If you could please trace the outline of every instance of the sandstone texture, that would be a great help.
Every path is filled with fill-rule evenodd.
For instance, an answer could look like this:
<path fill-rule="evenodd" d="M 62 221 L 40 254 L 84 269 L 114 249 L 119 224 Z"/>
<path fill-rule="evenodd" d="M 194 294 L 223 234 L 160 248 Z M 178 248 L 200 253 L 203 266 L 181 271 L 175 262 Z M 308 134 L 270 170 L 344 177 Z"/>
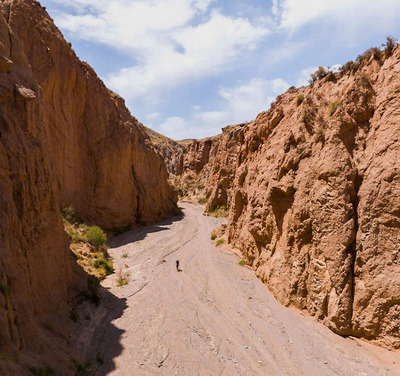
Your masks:
<path fill-rule="evenodd" d="M 241 251 L 244 259 L 267 285 L 281 303 L 305 310 L 337 333 L 365 338 L 390 348 L 400 347 L 400 194 L 400 50 L 397 46 L 390 57 L 372 56 L 357 69 L 339 74 L 331 74 L 307 87 L 292 89 L 277 98 L 269 111 L 259 114 L 254 123 L 225 130 L 210 148 L 205 179 L 208 198 L 207 211 L 226 203 L 229 213 L 229 222 L 226 228 L 226 236 L 230 243 Z M 201 154 L 195 157 L 188 154 L 183 157 L 191 159 L 183 165 L 197 173 L 201 161 L 206 160 Z"/>
<path fill-rule="evenodd" d="M 80 61 L 40 4 L 32 0 L 1 0 L 0 5 L 0 250 L 0 351 L 2 358 L 16 359 L 19 350 L 29 347 L 37 332 L 36 319 L 42 315 L 56 312 L 67 300 L 72 277 L 69 247 L 60 216 L 60 207 L 71 205 L 88 220 L 108 229 L 156 221 L 170 215 L 175 208 L 176 196 L 167 181 L 168 177 L 164 162 L 137 121 L 131 116 L 122 99 L 107 89 L 89 65 Z M 7 375 L 13 373 L 0 370 Z"/>
<path fill-rule="evenodd" d="M 173 175 L 177 175 L 182 173 L 183 155 L 185 151 L 185 147 L 183 143 L 176 141 L 165 136 L 147 127 L 142 126 L 144 130 L 148 135 L 155 148 L 165 161 L 168 173 Z"/>

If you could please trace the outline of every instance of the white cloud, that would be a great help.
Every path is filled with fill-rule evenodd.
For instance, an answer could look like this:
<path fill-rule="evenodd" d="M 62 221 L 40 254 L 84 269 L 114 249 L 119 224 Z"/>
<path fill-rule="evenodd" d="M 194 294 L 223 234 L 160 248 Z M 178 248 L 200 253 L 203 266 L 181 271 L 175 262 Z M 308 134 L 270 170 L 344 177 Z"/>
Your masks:
<path fill-rule="evenodd" d="M 379 28 L 383 28 L 383 32 L 388 23 L 398 22 L 398 16 L 400 9 L 400 2 L 397 0 L 382 0 L 378 1 L 372 0 L 300 0 L 273 0 L 273 6 L 272 11 L 278 20 L 280 27 L 284 29 L 295 30 L 313 21 L 326 22 L 331 21 L 340 23 L 340 28 L 344 31 L 349 28 L 360 27 L 364 29 Z"/>
<path fill-rule="evenodd" d="M 227 16 L 209 8 L 214 0 L 137 0 L 133 1 L 115 0 L 111 2 L 103 0 L 74 0 L 67 3 L 69 7 L 75 9 L 75 12 L 57 13 L 56 23 L 79 39 L 100 43 L 117 48 L 129 54 L 135 60 L 135 64 L 105 76 L 105 83 L 131 103 L 139 97 L 154 101 L 170 89 L 193 80 L 205 77 L 210 77 L 222 71 L 233 69 L 241 54 L 253 50 L 269 32 L 265 24 L 255 25 L 245 18 Z"/>
<path fill-rule="evenodd" d="M 146 114 L 146 119 L 151 120 L 158 118 L 160 115 L 160 113 L 158 112 L 153 112 L 151 113 L 147 115 Z"/>
<path fill-rule="evenodd" d="M 224 100 L 224 104 L 218 110 L 196 113 L 187 118 L 174 116 L 169 118 L 159 127 L 159 131 L 173 138 L 178 139 L 193 137 L 199 138 L 217 134 L 221 132 L 221 128 L 227 125 L 253 120 L 257 116 L 259 112 L 267 110 L 276 97 L 283 92 L 289 87 L 288 83 L 281 79 L 267 80 L 260 78 L 253 78 L 250 82 L 233 87 L 227 88 L 222 86 L 218 91 L 218 96 Z"/>

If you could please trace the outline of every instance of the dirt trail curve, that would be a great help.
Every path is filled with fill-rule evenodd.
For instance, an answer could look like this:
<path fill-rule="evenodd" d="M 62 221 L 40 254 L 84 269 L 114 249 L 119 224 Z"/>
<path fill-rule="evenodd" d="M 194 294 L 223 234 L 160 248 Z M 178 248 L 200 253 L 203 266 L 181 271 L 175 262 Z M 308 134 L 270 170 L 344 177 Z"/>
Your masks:
<path fill-rule="evenodd" d="M 180 220 L 163 222 L 157 225 L 128 232 L 113 240 L 110 249 L 116 269 L 130 274 L 128 286 L 117 287 L 117 273 L 102 283 L 111 293 L 104 298 L 104 306 L 97 309 L 91 318 L 81 330 L 79 347 L 83 358 L 94 359 L 99 352 L 104 359 L 104 364 L 97 367 L 96 375 L 165 375 L 243 375 L 247 376 L 256 375 L 400 375 L 399 369 L 400 357 L 398 352 L 390 352 L 335 335 L 325 327 L 296 311 L 280 306 L 251 270 L 238 266 L 236 256 L 212 246 L 210 234 L 220 220 L 202 216 L 202 208 L 183 203 L 185 217 Z M 175 265 L 176 258 L 180 260 L 183 271 L 177 273 Z M 116 295 L 120 303 L 108 297 Z"/>

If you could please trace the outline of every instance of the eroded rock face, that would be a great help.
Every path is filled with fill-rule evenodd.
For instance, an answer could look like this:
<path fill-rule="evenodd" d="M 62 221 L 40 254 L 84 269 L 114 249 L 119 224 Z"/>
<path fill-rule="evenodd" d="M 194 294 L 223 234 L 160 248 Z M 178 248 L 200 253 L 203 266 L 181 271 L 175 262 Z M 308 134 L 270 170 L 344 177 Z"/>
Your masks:
<path fill-rule="evenodd" d="M 162 157 L 165 161 L 168 173 L 172 175 L 178 175 L 182 173 L 183 155 L 185 151 L 185 146 L 178 141 L 169 138 L 147 127 L 143 127 L 144 132 L 148 134 L 152 143 L 158 152 Z"/>
<path fill-rule="evenodd" d="M 67 300 L 67 291 L 72 277 L 68 248 L 68 242 L 60 218 L 56 182 L 52 173 L 51 160 L 46 151 L 46 132 L 41 118 L 38 100 L 40 89 L 35 79 L 22 45 L 6 21 L 10 16 L 9 8 L 2 5 L 0 19 L 0 61 L 5 62 L 6 69 L 2 69 L 0 75 L 0 269 L 0 352 L 14 358 L 18 349 L 26 348 L 35 333 L 35 317 L 50 311 L 56 312 L 61 302 Z"/>
<path fill-rule="evenodd" d="M 164 162 L 152 147 L 148 137 L 126 108 L 122 99 L 107 89 L 89 65 L 81 63 L 39 3 L 31 0 L 3 0 L 0 4 L 0 267 L 0 353 L 13 355 L 18 350 L 26 347 L 35 334 L 35 317 L 57 311 L 60 305 L 67 300 L 67 291 L 72 279 L 68 242 L 61 222 L 60 207 L 70 205 L 89 220 L 105 228 L 113 228 L 159 220 L 172 213 L 177 198 L 167 181 L 167 173 Z"/>
<path fill-rule="evenodd" d="M 226 230 L 229 242 L 241 250 L 243 257 L 281 302 L 306 310 L 337 333 L 367 338 L 387 347 L 400 347 L 400 301 L 397 294 L 400 290 L 399 266 L 400 244 L 400 90 L 400 49 L 396 48 L 392 56 L 380 62 L 373 58 L 361 69 L 354 73 L 332 76 L 316 82 L 312 86 L 291 90 L 279 97 L 268 112 L 260 113 L 253 124 L 228 132 L 223 132 L 213 150 L 205 168 L 209 171 L 207 189 L 209 196 L 207 211 L 226 201 L 229 212 L 229 223 Z"/>
<path fill-rule="evenodd" d="M 54 170 L 58 180 L 62 205 L 72 205 L 85 216 L 106 228 L 120 227 L 137 222 L 150 222 L 163 218 L 171 212 L 174 197 L 172 191 L 166 183 L 168 177 L 162 159 L 154 152 L 147 136 L 125 106 L 123 99 L 108 90 L 88 64 L 80 62 L 49 16 L 38 4 L 27 1 L 9 1 L 10 13 L 9 24 L 23 45 L 28 61 L 32 68 L 33 74 L 40 88 L 40 115 L 46 128 L 47 151 L 51 156 Z"/>

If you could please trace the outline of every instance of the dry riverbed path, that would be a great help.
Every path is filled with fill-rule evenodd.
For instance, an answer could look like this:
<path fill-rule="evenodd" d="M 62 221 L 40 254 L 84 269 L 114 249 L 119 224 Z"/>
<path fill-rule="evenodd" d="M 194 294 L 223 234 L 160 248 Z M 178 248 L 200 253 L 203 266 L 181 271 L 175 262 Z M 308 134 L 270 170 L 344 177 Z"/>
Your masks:
<path fill-rule="evenodd" d="M 210 238 L 210 232 L 223 220 L 202 216 L 203 207 L 181 203 L 185 216 L 181 219 L 174 219 L 125 233 L 110 242 L 110 253 L 113 258 L 116 272 L 101 283 L 108 291 L 101 306 L 95 310 L 80 332 L 80 342 L 76 344 L 85 359 L 101 358 L 96 365 L 96 375 L 130 376 L 135 375 L 224 375 L 228 376 L 239 375 L 247 376 L 256 375 L 399 375 L 399 352 L 391 352 L 347 338 L 337 336 L 325 327 L 295 310 L 281 306 L 249 269 L 239 266 L 237 256 L 214 246 Z M 177 272 L 175 262 L 178 258 L 183 272 Z M 117 286 L 122 277 L 127 279 L 127 285 Z"/>

